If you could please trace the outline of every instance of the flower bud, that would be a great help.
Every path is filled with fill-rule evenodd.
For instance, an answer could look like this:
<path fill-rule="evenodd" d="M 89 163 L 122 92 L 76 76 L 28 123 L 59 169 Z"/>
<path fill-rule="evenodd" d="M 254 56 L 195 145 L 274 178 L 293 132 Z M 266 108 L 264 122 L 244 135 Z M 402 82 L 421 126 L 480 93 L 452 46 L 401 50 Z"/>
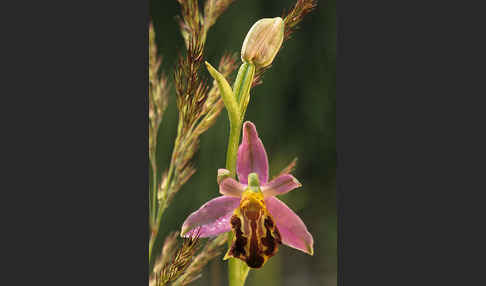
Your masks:
<path fill-rule="evenodd" d="M 262 68 L 270 65 L 278 52 L 282 44 L 284 36 L 284 23 L 281 17 L 274 18 L 265 18 L 258 21 L 253 25 L 244 40 L 241 52 L 242 61 L 252 63 L 256 66 Z"/>

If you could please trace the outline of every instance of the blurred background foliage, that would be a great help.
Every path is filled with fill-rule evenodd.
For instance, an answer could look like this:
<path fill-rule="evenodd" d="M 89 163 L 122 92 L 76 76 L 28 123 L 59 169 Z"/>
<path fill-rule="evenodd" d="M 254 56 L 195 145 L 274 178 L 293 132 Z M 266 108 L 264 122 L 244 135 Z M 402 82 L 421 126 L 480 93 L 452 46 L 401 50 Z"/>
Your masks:
<path fill-rule="evenodd" d="M 324 1 L 320 0 L 315 11 L 306 16 L 292 39 L 288 40 L 263 78 L 263 84 L 252 89 L 250 102 L 245 119 L 255 123 L 269 155 L 271 176 L 278 174 L 293 158 L 298 157 L 297 169 L 292 173 L 304 186 L 280 197 L 303 219 L 314 238 L 315 256 L 310 256 L 285 246 L 260 270 L 250 272 L 246 285 L 336 285 L 337 258 L 336 169 L 336 151 L 335 138 L 336 132 L 335 99 L 336 21 L 335 0 Z M 201 136 L 200 147 L 194 161 L 197 172 L 180 191 L 164 215 L 160 237 L 161 241 L 170 231 L 179 230 L 185 218 L 207 201 L 219 195 L 216 180 L 217 169 L 225 166 L 225 156 L 229 125 L 226 111 L 223 111 L 214 126 Z M 205 51 L 205 59 L 216 66 L 225 51 L 239 52 L 245 36 L 252 24 L 261 18 L 280 16 L 284 10 L 290 10 L 296 0 L 236 0 L 209 31 Z M 184 44 L 175 17 L 180 14 L 180 8 L 176 0 L 150 0 L 150 16 L 155 28 L 158 51 L 163 58 L 162 69 L 172 81 L 178 53 L 184 50 Z M 173 85 L 169 105 L 159 132 L 157 158 L 160 167 L 167 168 L 176 132 L 177 114 Z M 203 276 L 192 285 L 227 286 L 226 263 L 217 257 L 204 269 Z M 211 83 L 209 73 L 203 69 L 202 75 Z M 200 0 L 201 8 L 204 0 Z"/>

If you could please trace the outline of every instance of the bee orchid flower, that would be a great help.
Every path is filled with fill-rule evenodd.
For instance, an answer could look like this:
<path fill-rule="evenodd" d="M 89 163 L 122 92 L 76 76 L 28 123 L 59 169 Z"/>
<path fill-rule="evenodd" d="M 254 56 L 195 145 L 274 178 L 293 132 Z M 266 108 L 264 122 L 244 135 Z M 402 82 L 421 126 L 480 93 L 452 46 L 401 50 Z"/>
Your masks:
<path fill-rule="evenodd" d="M 224 258 L 234 257 L 243 260 L 251 268 L 261 268 L 269 258 L 276 254 L 281 243 L 309 254 L 313 256 L 313 238 L 298 215 L 293 212 L 289 207 L 275 196 L 284 194 L 301 186 L 298 180 L 285 172 L 269 182 L 268 159 L 265 149 L 254 124 L 248 121 L 243 124 L 243 138 L 238 150 L 236 168 L 238 181 L 230 177 L 230 171 L 223 169 L 218 169 L 218 176 L 219 192 L 223 195 L 207 202 L 198 210 L 192 213 L 185 221 L 182 226 L 181 235 L 185 237 L 191 236 L 194 232 L 198 232 L 201 237 L 209 237 L 230 231 L 234 233 L 232 244 Z"/>

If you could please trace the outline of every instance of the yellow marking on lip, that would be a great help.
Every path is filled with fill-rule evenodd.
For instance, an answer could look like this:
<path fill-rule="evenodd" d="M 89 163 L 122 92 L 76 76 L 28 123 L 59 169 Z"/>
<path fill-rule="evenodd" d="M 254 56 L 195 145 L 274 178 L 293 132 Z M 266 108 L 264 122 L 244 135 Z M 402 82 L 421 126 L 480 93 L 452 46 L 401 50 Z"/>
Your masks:
<path fill-rule="evenodd" d="M 272 217 L 266 208 L 262 192 L 255 192 L 248 190 L 243 193 L 239 208 L 236 209 L 231 219 L 232 230 L 234 235 L 232 245 L 224 257 L 225 260 L 231 257 L 234 257 L 245 261 L 250 268 L 261 268 L 269 258 L 276 254 L 278 250 L 278 246 L 281 242 L 280 234 Z"/>

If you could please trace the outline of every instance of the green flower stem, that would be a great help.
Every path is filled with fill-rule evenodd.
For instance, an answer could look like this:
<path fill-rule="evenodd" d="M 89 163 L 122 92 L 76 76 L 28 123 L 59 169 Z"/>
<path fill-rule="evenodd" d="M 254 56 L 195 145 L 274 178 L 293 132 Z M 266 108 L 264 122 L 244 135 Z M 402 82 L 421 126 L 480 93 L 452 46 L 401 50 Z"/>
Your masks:
<path fill-rule="evenodd" d="M 226 165 L 226 169 L 230 171 L 230 176 L 233 178 L 237 177 L 236 176 L 236 162 L 238 149 L 241 130 L 242 124 L 241 122 L 238 122 L 234 123 L 230 123 L 230 132 L 227 150 Z"/>
<path fill-rule="evenodd" d="M 236 178 L 236 163 L 238 147 L 241 132 L 242 120 L 237 124 L 231 124 L 227 155 L 226 162 L 226 169 L 229 170 L 232 178 Z M 243 261 L 231 257 L 228 261 L 228 268 L 229 286 L 242 286 L 244 285 L 250 269 Z M 228 236 L 228 247 L 230 248 L 232 244 L 233 238 L 233 233 L 229 231 Z"/>
<path fill-rule="evenodd" d="M 218 86 L 222 98 L 228 113 L 230 124 L 230 133 L 228 143 L 226 158 L 226 169 L 230 171 L 230 177 L 236 178 L 236 164 L 238 148 L 243 120 L 249 100 L 249 93 L 253 80 L 255 72 L 255 65 L 245 62 L 241 65 L 232 90 L 225 78 L 206 61 L 207 69 L 216 82 Z M 229 286 L 242 286 L 244 285 L 250 269 L 246 264 L 239 259 L 231 258 L 228 263 L 229 281 Z M 228 238 L 228 245 L 231 247 L 233 235 L 230 231 Z"/>

